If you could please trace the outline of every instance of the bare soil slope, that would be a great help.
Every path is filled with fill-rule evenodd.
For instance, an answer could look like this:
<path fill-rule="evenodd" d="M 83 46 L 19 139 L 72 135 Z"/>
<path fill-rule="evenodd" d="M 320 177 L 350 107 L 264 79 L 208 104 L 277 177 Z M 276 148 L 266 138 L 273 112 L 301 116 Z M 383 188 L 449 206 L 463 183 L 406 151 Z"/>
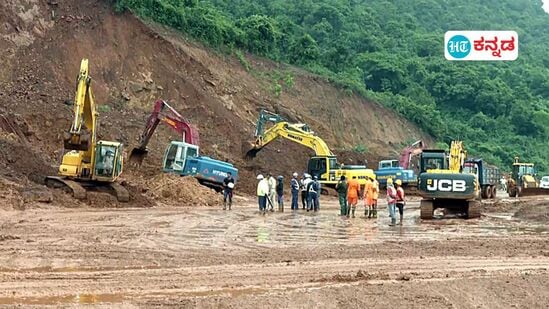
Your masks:
<path fill-rule="evenodd" d="M 147 25 L 130 14 L 114 14 L 109 1 L 65 1 L 11 0 L 0 3 L 0 51 L 3 55 L 0 62 L 0 176 L 19 185 L 29 181 L 39 184 L 45 175 L 54 174 L 62 155 L 61 133 L 68 128 L 71 120 L 71 107 L 65 103 L 73 97 L 76 75 L 81 58 L 89 58 L 94 90 L 100 113 L 100 139 L 121 141 L 129 148 L 134 146 L 154 100 L 164 98 L 200 128 L 202 153 L 235 164 L 240 170 L 242 191 L 253 193 L 254 173 L 269 171 L 288 176 L 295 171 L 302 172 L 311 153 L 307 148 L 284 141 L 278 141 L 267 147 L 252 163 L 242 160 L 242 145 L 252 138 L 258 111 L 263 107 L 278 112 L 293 121 L 305 121 L 336 150 L 345 154 L 358 145 L 365 145 L 369 151 L 363 157 L 355 155 L 341 157 L 347 163 L 359 163 L 367 158 L 371 164 L 381 157 L 394 156 L 404 143 L 417 138 L 429 139 L 414 126 L 392 112 L 376 104 L 338 90 L 320 78 L 295 69 L 252 57 L 247 58 L 253 70 L 249 71 L 234 57 L 217 53 L 185 40 L 178 34 L 160 27 Z M 160 128 L 150 145 L 151 151 L 141 171 L 133 171 L 127 166 L 126 180 L 131 185 L 133 177 L 153 176 L 160 173 L 161 156 L 168 141 L 179 138 L 167 128 Z M 283 89 L 279 97 L 273 93 L 271 72 L 282 71 L 293 76 L 294 86 Z M 144 204 L 137 189 L 132 191 L 132 202 Z"/>

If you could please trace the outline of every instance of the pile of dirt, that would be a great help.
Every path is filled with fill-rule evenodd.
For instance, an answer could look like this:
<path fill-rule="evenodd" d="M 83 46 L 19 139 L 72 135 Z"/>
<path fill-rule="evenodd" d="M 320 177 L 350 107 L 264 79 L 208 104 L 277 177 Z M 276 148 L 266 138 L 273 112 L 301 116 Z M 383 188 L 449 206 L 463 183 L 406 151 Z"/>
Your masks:
<path fill-rule="evenodd" d="M 514 214 L 514 218 L 542 223 L 545 223 L 549 222 L 549 199 L 544 199 L 546 200 L 531 201 L 523 204 L 518 211 Z"/>
<path fill-rule="evenodd" d="M 212 206 L 219 205 L 221 197 L 216 191 L 200 184 L 195 177 L 182 177 L 177 175 L 162 173 L 151 178 L 143 179 L 140 186 L 148 189 L 144 189 L 146 196 L 160 203 L 172 206 Z"/>

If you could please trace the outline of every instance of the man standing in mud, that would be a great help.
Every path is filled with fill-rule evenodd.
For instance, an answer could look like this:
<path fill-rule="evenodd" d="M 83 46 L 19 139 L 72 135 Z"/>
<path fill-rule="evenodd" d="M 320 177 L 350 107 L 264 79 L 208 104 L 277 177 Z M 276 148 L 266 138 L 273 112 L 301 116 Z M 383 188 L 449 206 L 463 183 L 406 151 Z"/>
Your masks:
<path fill-rule="evenodd" d="M 292 196 L 291 209 L 294 210 L 298 210 L 298 198 L 300 186 L 298 179 L 298 173 L 294 171 L 293 176 L 290 183 L 291 187 L 291 192 Z"/>
<path fill-rule="evenodd" d="M 259 209 L 261 214 L 265 215 L 267 203 L 268 193 L 269 189 L 267 180 L 265 179 L 264 179 L 263 175 L 259 174 L 257 177 L 258 183 L 257 188 L 257 192 Z"/>
<path fill-rule="evenodd" d="M 336 191 L 338 192 L 338 196 L 340 207 L 340 215 L 342 216 L 346 216 L 347 214 L 347 184 L 346 177 L 342 175 L 336 186 Z"/>
<path fill-rule="evenodd" d="M 227 206 L 227 201 L 228 203 L 228 207 L 230 211 L 232 206 L 232 202 L 234 183 L 234 178 L 232 178 L 232 173 L 228 172 L 226 177 L 225 177 L 223 181 L 223 185 L 224 203 L 223 210 L 226 210 Z"/>
<path fill-rule="evenodd" d="M 352 176 L 352 180 L 351 178 L 348 182 L 347 197 L 348 202 L 347 217 L 348 219 L 351 212 L 353 219 L 355 216 L 356 205 L 358 204 L 358 199 L 360 191 L 360 186 L 357 179 L 356 180 L 356 176 Z"/>

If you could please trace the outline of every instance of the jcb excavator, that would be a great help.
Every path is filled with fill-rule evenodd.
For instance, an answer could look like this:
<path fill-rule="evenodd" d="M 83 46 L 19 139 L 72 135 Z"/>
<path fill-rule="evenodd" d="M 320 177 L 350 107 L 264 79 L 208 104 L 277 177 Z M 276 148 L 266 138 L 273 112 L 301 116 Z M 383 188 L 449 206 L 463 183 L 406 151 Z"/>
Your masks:
<path fill-rule="evenodd" d="M 375 175 L 372 169 L 368 169 L 363 165 L 340 165 L 337 161 L 336 157 L 322 139 L 314 134 L 306 124 L 293 124 L 289 123 L 279 115 L 263 110 L 260 113 L 256 128 L 255 136 L 255 140 L 252 144 L 252 148 L 246 152 L 246 158 L 250 159 L 254 158 L 259 151 L 278 137 L 282 137 L 305 146 L 314 150 L 316 155 L 309 159 L 308 166 L 308 172 L 309 174 L 318 176 L 320 182 L 329 187 L 335 187 L 340 176 L 344 175 L 349 179 L 355 175 L 361 185 L 365 184 L 367 176 L 375 179 Z M 265 127 L 266 122 L 271 122 L 275 125 L 265 131 Z"/>
<path fill-rule="evenodd" d="M 174 173 L 183 176 L 193 176 L 202 184 L 219 191 L 223 188 L 223 180 L 231 172 L 236 185 L 238 178 L 238 170 L 230 163 L 199 155 L 199 136 L 198 129 L 182 116 L 164 100 L 157 100 L 154 105 L 154 109 L 148 119 L 143 132 L 140 137 L 138 146 L 132 149 L 130 156 L 130 162 L 140 165 L 148 152 L 147 146 L 158 125 L 162 122 L 173 129 L 182 137 L 182 141 L 171 141 L 165 151 L 163 161 L 163 171 L 169 173 Z"/>
<path fill-rule="evenodd" d="M 129 202 L 129 193 L 124 187 L 115 182 L 122 172 L 123 166 L 123 146 L 120 142 L 104 141 L 97 141 L 97 115 L 91 84 L 91 77 L 89 76 L 88 59 L 82 59 L 79 74 L 77 78 L 77 86 L 74 104 L 74 112 L 72 125 L 64 135 L 64 149 L 69 151 L 63 157 L 58 170 L 58 176 L 46 176 L 46 185 L 53 187 L 61 187 L 71 190 L 76 199 L 86 199 L 86 189 L 93 190 L 113 190 L 120 202 Z"/>
<path fill-rule="evenodd" d="M 549 189 L 541 188 L 539 187 L 539 183 L 535 177 L 535 168 L 533 163 L 524 163 L 520 162 L 519 157 L 515 157 L 514 160 L 511 178 L 508 180 L 507 187 L 507 191 L 510 197 L 526 196 L 541 195 L 549 195 Z"/>
<path fill-rule="evenodd" d="M 452 141 L 449 156 L 448 158 L 444 150 L 432 150 L 424 149 L 420 156 L 420 173 L 418 179 L 418 186 L 419 194 L 422 198 L 420 205 L 420 215 L 422 219 L 432 219 L 434 210 L 438 208 L 444 208 L 457 213 L 462 213 L 466 214 L 467 218 L 475 218 L 480 216 L 480 203 L 478 200 L 480 190 L 476 175 L 469 173 L 463 173 L 463 168 L 467 154 L 463 147 L 462 141 Z"/>

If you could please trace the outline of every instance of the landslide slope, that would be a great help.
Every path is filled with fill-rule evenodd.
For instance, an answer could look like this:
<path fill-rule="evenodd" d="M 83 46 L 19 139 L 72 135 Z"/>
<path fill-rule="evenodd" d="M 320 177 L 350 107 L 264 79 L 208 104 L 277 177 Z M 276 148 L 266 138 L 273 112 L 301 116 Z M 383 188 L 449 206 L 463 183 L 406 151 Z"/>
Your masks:
<path fill-rule="evenodd" d="M 38 186 L 45 175 L 54 174 L 62 155 L 62 132 L 68 128 L 71 120 L 71 108 L 67 103 L 73 96 L 76 75 L 81 58 L 89 58 L 95 96 L 98 104 L 101 139 L 122 141 L 129 148 L 134 147 L 155 99 L 164 98 L 200 129 L 201 153 L 234 163 L 240 170 L 242 190 L 252 194 L 256 173 L 268 171 L 288 176 L 294 171 L 302 172 L 311 153 L 307 148 L 285 141 L 278 141 L 267 147 L 251 162 L 243 161 L 242 148 L 252 139 L 258 112 L 262 107 L 275 111 L 291 120 L 306 122 L 348 163 L 356 163 L 365 159 L 372 163 L 383 157 L 395 156 L 405 143 L 421 138 L 433 141 L 414 125 L 386 108 L 335 88 L 323 79 L 295 68 L 248 56 L 239 60 L 233 56 L 212 51 L 192 42 L 165 28 L 147 24 L 129 13 L 116 14 L 109 1 L 54 1 L 21 0 L 1 2 L 0 7 L 0 51 L 3 55 L 0 62 L 0 176 L 5 184 L 0 190 L 0 198 L 11 195 L 4 192 L 17 192 L 27 185 Z M 171 130 L 161 127 L 151 142 L 149 155 L 140 171 L 126 165 L 125 178 L 130 183 L 160 173 L 161 158 L 167 142 L 178 138 Z M 356 148 L 368 150 L 362 155 L 349 151 Z M 139 189 L 131 194 L 139 195 Z"/>

